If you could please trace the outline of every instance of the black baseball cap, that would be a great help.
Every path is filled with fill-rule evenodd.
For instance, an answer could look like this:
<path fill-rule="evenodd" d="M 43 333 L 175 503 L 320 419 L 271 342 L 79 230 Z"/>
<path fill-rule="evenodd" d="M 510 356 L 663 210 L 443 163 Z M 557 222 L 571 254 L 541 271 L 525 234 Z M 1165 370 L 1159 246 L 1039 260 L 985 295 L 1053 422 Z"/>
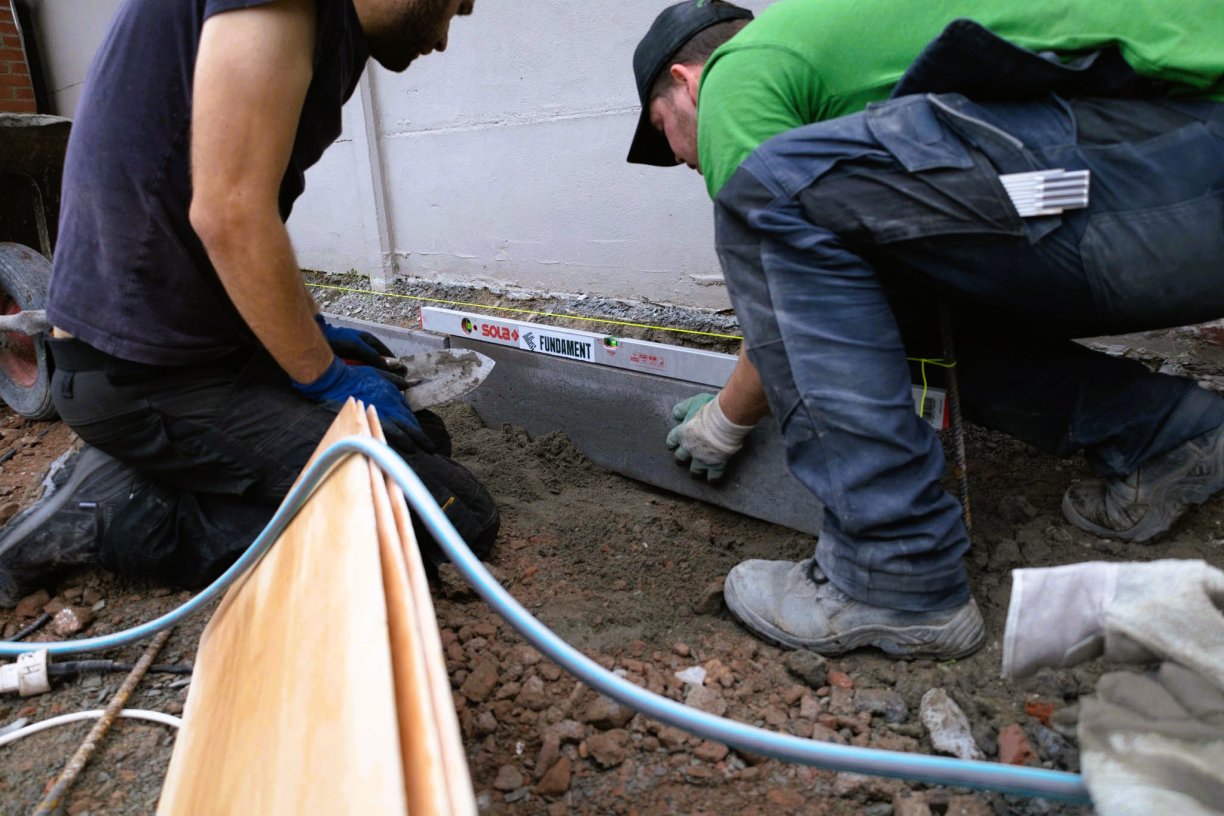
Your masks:
<path fill-rule="evenodd" d="M 659 166 L 673 166 L 677 164 L 674 154 L 663 135 L 651 125 L 648 103 L 651 88 L 662 70 L 669 66 L 669 61 L 686 42 L 701 31 L 715 24 L 729 20 L 754 18 L 749 9 L 713 3 L 709 0 L 686 0 L 663 9 L 634 51 L 633 67 L 642 108 L 637 127 L 627 158 L 627 162 Z"/>

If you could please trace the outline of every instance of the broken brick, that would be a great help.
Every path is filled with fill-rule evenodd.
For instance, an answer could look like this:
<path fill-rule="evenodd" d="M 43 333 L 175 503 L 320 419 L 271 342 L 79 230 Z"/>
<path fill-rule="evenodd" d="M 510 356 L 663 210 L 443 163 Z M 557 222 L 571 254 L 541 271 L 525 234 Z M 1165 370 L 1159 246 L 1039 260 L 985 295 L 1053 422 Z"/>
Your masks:
<path fill-rule="evenodd" d="M 1034 758 L 1035 754 L 1022 727 L 1017 723 L 1012 723 L 1001 729 L 998 736 L 999 754 L 1000 762 L 1013 765 L 1025 765 Z"/>

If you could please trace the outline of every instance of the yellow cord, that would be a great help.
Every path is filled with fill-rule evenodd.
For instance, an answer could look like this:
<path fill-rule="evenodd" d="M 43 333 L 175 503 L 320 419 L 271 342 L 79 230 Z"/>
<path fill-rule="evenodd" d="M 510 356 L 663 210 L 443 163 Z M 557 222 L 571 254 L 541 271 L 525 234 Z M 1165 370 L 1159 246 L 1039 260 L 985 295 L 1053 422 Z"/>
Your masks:
<path fill-rule="evenodd" d="M 922 390 L 916 413 L 921 417 L 925 404 L 925 400 L 928 389 L 928 384 L 925 367 L 928 363 L 946 368 L 952 368 L 956 365 L 955 361 L 950 362 L 939 358 L 912 358 L 906 357 L 907 361 L 915 361 L 920 363 L 920 371 L 922 379 Z"/>
<path fill-rule="evenodd" d="M 309 287 L 382 297 L 398 298 L 450 305 L 545 317 L 551 317 L 629 327 L 648 329 L 667 332 L 704 336 L 722 339 L 742 341 L 740 336 L 677 328 L 672 328 L 653 325 L 582 316 L 535 311 L 508 307 L 492 306 L 474 303 L 392 293 L 387 293 L 326 284 L 307 283 Z"/>
<path fill-rule="evenodd" d="M 407 299 L 425 302 L 535 316 L 558 318 L 684 334 L 696 335 L 722 339 L 742 341 L 741 336 L 669 327 L 607 319 L 488 305 L 476 303 L 383 292 L 327 284 L 307 283 L 308 287 L 381 297 Z M 928 389 L 925 367 L 928 363 L 946 368 L 953 368 L 956 363 L 934 358 L 906 358 L 907 360 L 919 362 L 923 386 L 917 411 L 921 415 Z"/>

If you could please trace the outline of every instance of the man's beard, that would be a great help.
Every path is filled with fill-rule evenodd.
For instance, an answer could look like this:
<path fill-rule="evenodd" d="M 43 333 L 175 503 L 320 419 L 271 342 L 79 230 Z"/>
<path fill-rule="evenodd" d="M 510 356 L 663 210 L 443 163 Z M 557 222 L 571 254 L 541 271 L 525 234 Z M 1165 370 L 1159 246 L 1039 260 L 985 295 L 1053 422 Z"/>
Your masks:
<path fill-rule="evenodd" d="M 415 0 L 404 11 L 394 33 L 390 36 L 371 42 L 371 52 L 374 58 L 387 69 L 396 72 L 402 72 L 417 58 L 435 47 L 447 21 L 443 18 L 449 11 L 451 0 Z"/>

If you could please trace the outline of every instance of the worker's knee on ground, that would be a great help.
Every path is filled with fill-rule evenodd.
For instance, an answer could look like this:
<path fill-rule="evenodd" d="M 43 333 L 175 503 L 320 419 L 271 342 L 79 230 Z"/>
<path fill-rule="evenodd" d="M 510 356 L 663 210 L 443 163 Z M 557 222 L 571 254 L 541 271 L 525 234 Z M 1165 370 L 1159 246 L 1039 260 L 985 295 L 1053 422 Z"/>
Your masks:
<path fill-rule="evenodd" d="M 468 548 L 482 561 L 488 560 L 492 552 L 499 531 L 500 521 L 499 512 L 494 508 L 491 517 L 487 518 L 484 524 L 474 523 L 471 516 L 467 514 L 456 514 L 459 523 L 455 526 Z M 435 574 L 438 566 L 451 561 L 425 524 L 414 513 L 413 518 L 414 529 L 423 560 L 430 575 Z M 448 518 L 453 518 L 448 511 Z"/>
<path fill-rule="evenodd" d="M 421 409 L 414 412 L 424 434 L 434 445 L 437 453 L 447 457 L 452 456 L 452 439 L 442 418 L 428 409 Z"/>
<path fill-rule="evenodd" d="M 479 480 L 463 466 L 447 457 L 433 454 L 418 453 L 407 457 L 407 461 L 429 492 L 455 530 L 478 558 L 485 560 L 491 553 L 500 526 L 500 515 L 493 497 Z M 425 561 L 435 564 L 446 562 L 446 558 L 429 529 L 414 512 L 413 517 L 414 527 Z"/>

